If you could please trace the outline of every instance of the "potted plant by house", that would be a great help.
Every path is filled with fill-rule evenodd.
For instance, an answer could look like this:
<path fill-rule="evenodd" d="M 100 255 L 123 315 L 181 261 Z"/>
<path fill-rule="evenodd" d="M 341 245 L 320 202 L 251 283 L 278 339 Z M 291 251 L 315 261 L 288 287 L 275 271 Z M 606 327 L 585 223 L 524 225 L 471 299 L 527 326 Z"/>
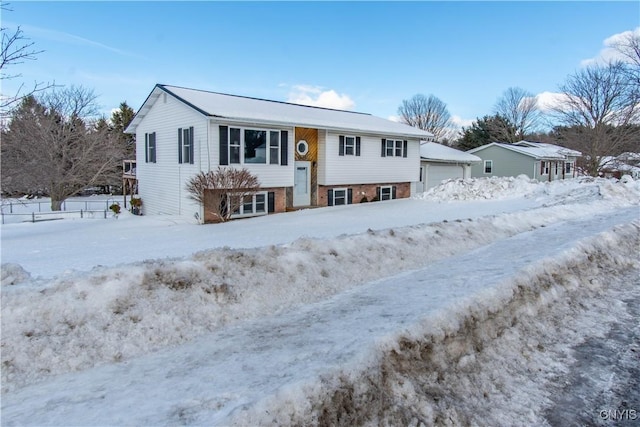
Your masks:
<path fill-rule="evenodd" d="M 114 203 L 110 205 L 109 208 L 113 213 L 116 218 L 117 218 L 121 210 L 121 208 L 119 204 L 118 203 Z"/>
<path fill-rule="evenodd" d="M 135 215 L 141 215 L 141 210 L 142 202 L 141 198 L 137 197 L 132 197 L 130 201 L 131 207 L 131 212 Z"/>

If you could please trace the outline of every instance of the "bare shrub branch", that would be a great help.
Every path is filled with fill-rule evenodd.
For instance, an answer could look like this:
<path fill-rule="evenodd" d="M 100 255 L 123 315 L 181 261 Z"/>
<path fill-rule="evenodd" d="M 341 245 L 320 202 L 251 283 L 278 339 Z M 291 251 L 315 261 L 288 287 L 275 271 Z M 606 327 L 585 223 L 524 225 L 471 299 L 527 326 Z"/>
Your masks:
<path fill-rule="evenodd" d="M 186 189 L 190 195 L 189 197 L 202 205 L 207 213 L 208 212 L 221 222 L 228 221 L 233 214 L 237 212 L 244 202 L 245 198 L 252 196 L 259 190 L 260 186 L 258 178 L 247 169 L 226 168 L 218 167 L 216 171 L 200 172 L 189 180 L 186 185 Z"/>

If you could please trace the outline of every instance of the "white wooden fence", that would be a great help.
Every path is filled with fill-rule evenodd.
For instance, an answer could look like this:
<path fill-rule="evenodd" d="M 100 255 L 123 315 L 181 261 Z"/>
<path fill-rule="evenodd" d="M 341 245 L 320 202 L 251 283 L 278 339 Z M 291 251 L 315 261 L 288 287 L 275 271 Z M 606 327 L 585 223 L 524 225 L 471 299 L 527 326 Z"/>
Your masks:
<path fill-rule="evenodd" d="M 61 211 L 51 211 L 51 201 L 42 201 L 20 200 L 3 201 L 1 208 L 1 223 L 4 224 L 22 222 L 35 222 L 62 219 L 78 218 L 97 219 L 105 219 L 112 216 L 113 212 L 108 207 L 115 203 L 121 204 L 121 200 L 113 198 L 98 200 L 65 200 L 62 204 Z"/>

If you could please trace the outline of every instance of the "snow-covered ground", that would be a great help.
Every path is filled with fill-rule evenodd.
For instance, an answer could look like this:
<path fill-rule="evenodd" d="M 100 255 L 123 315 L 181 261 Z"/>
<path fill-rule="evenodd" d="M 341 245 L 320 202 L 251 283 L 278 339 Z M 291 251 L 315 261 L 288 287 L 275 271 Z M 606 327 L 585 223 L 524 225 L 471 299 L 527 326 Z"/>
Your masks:
<path fill-rule="evenodd" d="M 584 178 L 543 184 L 521 177 L 447 182 L 417 198 L 302 211 L 204 226 L 173 218 L 136 217 L 124 214 L 118 219 L 83 219 L 3 225 L 2 232 L 2 425 L 10 425 L 341 424 L 460 424 L 546 424 L 545 411 L 553 407 L 557 379 L 571 370 L 573 348 L 591 337 L 605 336 L 613 323 L 625 320 L 621 301 L 640 299 L 638 245 L 640 221 L 640 182 Z"/>

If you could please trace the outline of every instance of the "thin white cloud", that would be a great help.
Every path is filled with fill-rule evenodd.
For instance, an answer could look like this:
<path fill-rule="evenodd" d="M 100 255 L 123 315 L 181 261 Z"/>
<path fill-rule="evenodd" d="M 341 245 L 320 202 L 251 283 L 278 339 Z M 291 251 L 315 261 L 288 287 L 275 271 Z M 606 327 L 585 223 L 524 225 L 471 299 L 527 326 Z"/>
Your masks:
<path fill-rule="evenodd" d="M 581 61 L 581 66 L 586 67 L 591 65 L 602 64 L 612 61 L 617 61 L 615 60 L 626 62 L 630 60 L 612 47 L 616 45 L 630 36 L 635 35 L 636 37 L 640 37 L 640 26 L 635 29 L 615 34 L 602 41 L 604 46 L 597 56 Z"/>
<path fill-rule="evenodd" d="M 27 25 L 19 25 L 22 31 L 23 31 L 31 37 L 40 37 L 44 39 L 71 44 L 94 47 L 115 53 L 122 56 L 131 57 L 142 58 L 142 56 L 92 40 L 66 32 Z M 4 22 L 2 26 L 17 28 L 17 24 L 9 22 Z"/>
<path fill-rule="evenodd" d="M 562 93 L 545 91 L 537 95 L 536 96 L 537 105 L 540 111 L 545 112 L 551 112 L 554 108 L 559 107 L 568 101 L 567 95 Z"/>
<path fill-rule="evenodd" d="M 475 120 L 473 119 L 464 119 L 459 116 L 455 115 L 451 116 L 451 120 L 455 127 L 460 128 L 464 127 L 467 128 L 471 126 Z"/>
<path fill-rule="evenodd" d="M 304 85 L 294 85 L 289 95 L 287 101 L 293 103 L 312 106 L 344 110 L 351 110 L 355 107 L 355 103 L 347 94 L 339 94 L 334 90 L 323 90 L 324 88 L 316 86 Z"/>

